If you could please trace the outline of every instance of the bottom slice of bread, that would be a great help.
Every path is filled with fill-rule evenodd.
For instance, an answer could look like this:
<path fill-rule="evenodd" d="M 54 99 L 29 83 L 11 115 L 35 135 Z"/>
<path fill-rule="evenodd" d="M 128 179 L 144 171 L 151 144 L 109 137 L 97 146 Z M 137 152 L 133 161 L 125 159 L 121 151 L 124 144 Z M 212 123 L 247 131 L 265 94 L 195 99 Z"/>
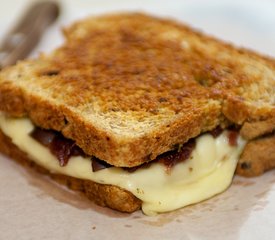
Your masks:
<path fill-rule="evenodd" d="M 12 142 L 10 138 L 5 135 L 0 130 L 0 152 L 15 160 L 22 165 L 26 167 L 34 169 L 40 173 L 49 175 L 54 180 L 69 187 L 70 189 L 83 192 L 87 197 L 89 199 L 101 206 L 105 206 L 122 212 L 133 212 L 141 208 L 141 204 L 142 202 L 131 193 L 119 187 L 111 185 L 107 185 L 96 183 L 92 181 L 79 179 L 72 177 L 63 175 L 50 173 L 49 171 L 33 162 L 27 155 L 16 146 Z"/>

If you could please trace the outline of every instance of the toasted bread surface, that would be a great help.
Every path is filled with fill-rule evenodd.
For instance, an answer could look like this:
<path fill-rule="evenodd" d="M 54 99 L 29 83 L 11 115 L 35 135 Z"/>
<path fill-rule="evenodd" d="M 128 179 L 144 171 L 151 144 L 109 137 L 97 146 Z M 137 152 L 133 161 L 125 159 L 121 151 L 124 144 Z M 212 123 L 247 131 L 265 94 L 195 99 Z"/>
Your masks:
<path fill-rule="evenodd" d="M 275 61 L 247 50 L 239 49 L 207 36 L 179 23 L 138 13 L 130 13 L 88 18 L 73 25 L 65 30 L 66 43 L 48 56 L 44 55 L 35 60 L 26 60 L 4 70 L 0 74 L 0 110 L 19 117 L 27 114 L 36 125 L 41 127 L 61 131 L 63 135 L 74 140 L 87 154 L 95 156 L 113 165 L 131 167 L 155 159 L 157 155 L 174 148 L 176 144 L 181 144 L 203 132 L 214 129 L 218 125 L 224 126 L 229 123 L 242 124 L 247 121 L 251 122 L 273 118 L 275 114 Z"/>
<path fill-rule="evenodd" d="M 242 176 L 249 177 L 253 177 L 261 175 L 265 172 L 271 169 L 275 168 L 275 133 L 267 136 L 249 141 L 247 145 L 246 145 L 238 163 L 236 171 L 237 174 Z"/>
<path fill-rule="evenodd" d="M 274 118 L 270 118 L 267 120 L 255 122 L 245 122 L 240 131 L 240 133 L 243 138 L 247 140 L 252 140 L 259 137 L 270 134 L 273 132 L 275 132 L 275 116 Z"/>

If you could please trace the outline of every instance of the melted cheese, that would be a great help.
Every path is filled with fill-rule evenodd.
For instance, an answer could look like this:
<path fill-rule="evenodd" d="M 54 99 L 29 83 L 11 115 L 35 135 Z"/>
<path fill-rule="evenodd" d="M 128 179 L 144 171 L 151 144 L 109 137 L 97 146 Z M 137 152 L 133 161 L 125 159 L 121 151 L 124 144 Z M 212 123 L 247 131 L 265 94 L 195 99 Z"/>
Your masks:
<path fill-rule="evenodd" d="M 152 215 L 173 210 L 202 201 L 224 191 L 231 183 L 239 155 L 244 145 L 244 141 L 239 138 L 237 146 L 229 146 L 226 130 L 219 137 L 214 138 L 209 134 L 202 135 L 196 139 L 196 146 L 189 159 L 176 165 L 168 175 L 164 165 L 159 163 L 154 163 L 148 168 L 140 168 L 134 172 L 130 173 L 120 168 L 113 167 L 95 172 L 92 171 L 90 158 L 84 158 L 79 156 L 70 158 L 69 163 L 64 167 L 60 167 L 57 159 L 48 149 L 28 135 L 35 128 L 28 118 L 10 118 L 0 113 L 0 127 L 5 134 L 10 137 L 15 145 L 23 151 L 26 152 L 33 161 L 54 173 L 58 173 L 82 179 L 88 179 L 103 184 L 111 184 L 127 190 L 143 201 L 142 206 L 143 212 L 148 215 Z"/>

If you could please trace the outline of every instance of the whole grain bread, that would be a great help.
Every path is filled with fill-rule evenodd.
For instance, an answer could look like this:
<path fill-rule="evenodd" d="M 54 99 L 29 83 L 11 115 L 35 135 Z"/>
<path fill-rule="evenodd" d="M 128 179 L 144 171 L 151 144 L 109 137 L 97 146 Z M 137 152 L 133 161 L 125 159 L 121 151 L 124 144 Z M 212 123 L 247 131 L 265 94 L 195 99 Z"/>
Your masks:
<path fill-rule="evenodd" d="M 247 177 L 253 177 L 261 175 L 265 172 L 271 169 L 275 168 L 275 134 L 271 134 L 266 136 L 249 141 L 247 145 L 246 145 L 240 158 L 237 166 L 236 173 L 239 175 Z"/>
<path fill-rule="evenodd" d="M 272 134 L 272 132 L 275 132 L 275 117 L 265 120 L 256 122 L 245 122 L 240 131 L 241 136 L 245 139 L 247 140 L 251 140 L 270 134 Z"/>
<path fill-rule="evenodd" d="M 266 121 L 275 117 L 275 61 L 248 50 L 237 48 L 205 35 L 175 21 L 154 17 L 139 13 L 124 13 L 84 19 L 64 30 L 66 38 L 65 44 L 49 55 L 41 55 L 38 59 L 19 62 L 16 66 L 5 68 L 0 74 L 0 110 L 14 116 L 28 116 L 37 125 L 44 128 L 61 131 L 65 137 L 73 139 L 85 152 L 116 166 L 132 167 L 154 159 L 160 154 L 174 148 L 176 144 L 181 144 L 205 131 L 211 130 L 219 125 L 224 126 L 231 124 L 241 125 L 246 122 Z"/>

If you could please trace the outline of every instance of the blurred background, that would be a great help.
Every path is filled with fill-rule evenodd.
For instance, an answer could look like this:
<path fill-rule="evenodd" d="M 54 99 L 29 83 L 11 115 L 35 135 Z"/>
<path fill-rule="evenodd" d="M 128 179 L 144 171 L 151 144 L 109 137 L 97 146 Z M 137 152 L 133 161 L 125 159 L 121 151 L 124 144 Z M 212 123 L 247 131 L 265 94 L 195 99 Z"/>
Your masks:
<path fill-rule="evenodd" d="M 247 47 L 275 57 L 275 1 L 271 0 L 188 0 L 116 0 L 60 0 L 61 14 L 57 22 L 47 31 L 39 45 L 34 51 L 33 55 L 40 51 L 50 51 L 62 42 L 61 28 L 67 26 L 73 21 L 91 15 L 95 15 L 115 11 L 139 11 L 151 13 L 157 15 L 171 17 L 190 25 L 205 32 L 236 44 L 237 45 Z M 36 0 L 12 0 L 2 1 L 0 11 L 0 41 L 3 36 L 22 14 L 25 8 Z"/>

